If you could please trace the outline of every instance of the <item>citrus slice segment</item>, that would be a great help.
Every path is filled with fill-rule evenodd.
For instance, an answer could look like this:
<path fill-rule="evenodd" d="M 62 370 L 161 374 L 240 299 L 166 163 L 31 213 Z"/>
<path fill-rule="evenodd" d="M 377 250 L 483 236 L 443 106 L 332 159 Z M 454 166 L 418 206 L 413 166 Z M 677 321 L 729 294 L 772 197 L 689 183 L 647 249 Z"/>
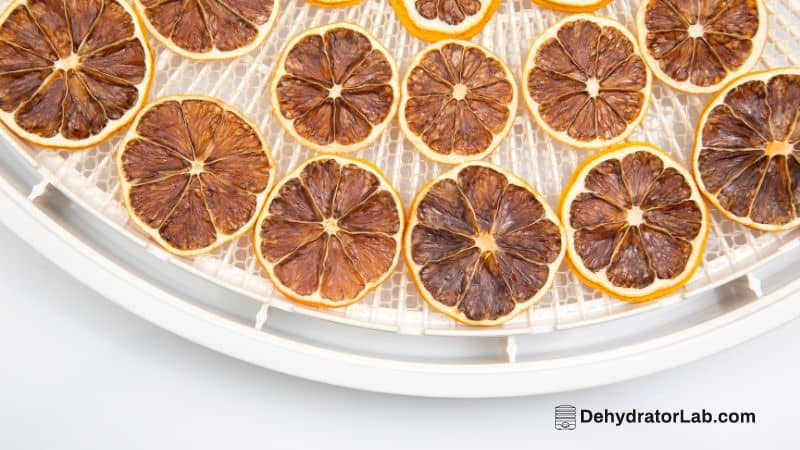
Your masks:
<path fill-rule="evenodd" d="M 693 171 L 701 191 L 724 215 L 737 222 L 761 231 L 780 231 L 800 226 L 800 109 L 800 69 L 790 68 L 748 74 L 734 80 L 709 102 L 699 121 L 693 155 Z"/>
<path fill-rule="evenodd" d="M 399 261 L 401 238 L 404 228 L 402 203 L 397 192 L 379 169 L 367 161 L 331 155 L 312 158 L 293 171 L 273 189 L 255 227 L 254 246 L 258 258 L 277 290 L 291 300 L 305 304 L 324 307 L 342 307 L 357 302 L 389 277 Z"/>
<path fill-rule="evenodd" d="M 506 65 L 486 49 L 466 41 L 446 40 L 431 45 L 420 52 L 411 63 L 401 84 L 401 97 L 399 120 L 401 129 L 417 150 L 432 160 L 453 164 L 482 159 L 493 151 L 509 132 L 513 123 L 517 106 L 517 91 L 511 72 Z"/>
<path fill-rule="evenodd" d="M 588 14 L 580 14 L 567 17 L 548 29 L 533 43 L 523 68 L 523 96 L 534 119 L 543 130 L 557 140 L 578 148 L 591 149 L 606 147 L 620 142 L 627 138 L 643 120 L 649 105 L 652 87 L 652 76 L 641 55 L 635 38 L 623 25 L 613 20 Z"/>
<path fill-rule="evenodd" d="M 596 10 L 609 4 L 612 0 L 532 0 L 532 2 L 546 8 L 558 11 L 565 12 L 579 13 L 580 12 L 591 12 Z"/>
<path fill-rule="evenodd" d="M 313 150 L 326 153 L 340 153 L 360 150 L 376 140 L 387 127 L 396 112 L 399 99 L 397 69 L 392 56 L 369 32 L 353 24 L 336 23 L 306 30 L 291 39 L 286 45 L 278 62 L 271 84 L 271 102 L 273 110 L 285 130 L 301 144 Z"/>
<path fill-rule="evenodd" d="M 766 9 L 761 0 L 644 0 L 640 6 L 637 16 L 638 37 L 647 64 L 662 82 L 681 91 L 698 94 L 715 92 L 734 78 L 751 70 L 761 55 L 766 43 L 767 26 Z"/>
<path fill-rule="evenodd" d="M 420 39 L 430 41 L 435 41 L 452 38 L 457 39 L 469 39 L 479 33 L 494 14 L 499 6 L 501 0 L 389 0 L 393 7 L 400 21 L 411 34 Z"/>
<path fill-rule="evenodd" d="M 629 143 L 606 150 L 590 157 L 576 170 L 560 200 L 560 215 L 567 232 L 567 254 L 571 267 L 585 283 L 615 297 L 630 301 L 645 301 L 666 295 L 682 287 L 695 272 L 701 261 L 709 229 L 709 216 L 707 208 L 689 172 L 658 148 L 646 143 Z"/>
<path fill-rule="evenodd" d="M 500 168 L 484 162 L 474 162 L 458 166 L 430 181 L 417 194 L 410 209 L 407 229 L 404 241 L 404 255 L 413 281 L 422 297 L 434 308 L 462 323 L 480 326 L 492 326 L 504 323 L 533 305 L 548 291 L 564 256 L 565 235 L 558 219 L 539 193 L 522 180 Z"/>
<path fill-rule="evenodd" d="M 271 30 L 278 15 L 279 0 L 133 0 L 149 31 L 165 46 L 179 55 L 196 60 L 219 60 L 237 58 L 250 52 L 262 44 Z"/>
<path fill-rule="evenodd" d="M 257 127 L 240 113 L 214 98 L 193 95 L 164 97 L 148 105 L 136 118 L 121 144 L 117 154 L 117 166 L 124 202 L 134 223 L 169 252 L 183 256 L 192 256 L 205 253 L 243 234 L 252 226 L 274 181 L 274 162 L 264 139 Z"/>
<path fill-rule="evenodd" d="M 89 148 L 102 142 L 129 123 L 146 101 L 154 71 L 153 55 L 136 13 L 122 0 L 97 0 L 82 4 L 57 0 L 15 0 L 0 14 L 0 121 L 21 138 L 39 146 L 72 149 Z"/>

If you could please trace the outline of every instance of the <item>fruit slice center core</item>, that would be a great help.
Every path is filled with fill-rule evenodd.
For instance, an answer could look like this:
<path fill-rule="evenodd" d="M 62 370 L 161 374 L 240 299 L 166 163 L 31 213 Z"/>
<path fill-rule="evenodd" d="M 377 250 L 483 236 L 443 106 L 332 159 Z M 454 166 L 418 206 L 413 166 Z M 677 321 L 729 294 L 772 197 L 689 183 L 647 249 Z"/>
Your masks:
<path fill-rule="evenodd" d="M 334 99 L 335 99 L 341 96 L 342 89 L 341 85 L 337 84 L 334 84 L 331 88 L 329 92 L 329 96 Z"/>
<path fill-rule="evenodd" d="M 332 235 L 337 233 L 339 230 L 338 223 L 336 219 L 332 218 L 327 218 L 322 221 L 322 223 L 323 227 L 327 233 Z"/>
<path fill-rule="evenodd" d="M 627 220 L 630 226 L 640 226 L 643 222 L 643 211 L 637 206 L 633 206 L 628 212 Z"/>
<path fill-rule="evenodd" d="M 792 145 L 785 141 L 773 141 L 768 144 L 764 152 L 769 156 L 783 155 L 787 155 L 791 154 L 794 149 Z"/>
<path fill-rule="evenodd" d="M 465 97 L 467 93 L 467 89 L 466 85 L 460 83 L 453 86 L 453 91 L 452 95 L 454 99 L 459 100 L 463 100 Z"/>
<path fill-rule="evenodd" d="M 497 250 L 497 246 L 493 236 L 489 233 L 485 232 L 478 235 L 475 239 L 475 245 L 482 253 L 493 252 Z"/>
<path fill-rule="evenodd" d="M 697 23 L 689 26 L 688 31 L 690 37 L 693 38 L 698 38 L 703 37 L 705 33 L 703 25 L 699 23 Z"/>
<path fill-rule="evenodd" d="M 192 161 L 190 171 L 189 173 L 192 175 L 198 175 L 202 173 L 203 173 L 204 167 L 204 163 L 201 161 Z"/>
<path fill-rule="evenodd" d="M 590 77 L 586 82 L 586 87 L 588 95 L 593 98 L 598 96 L 600 91 L 600 84 L 599 80 L 595 77 Z"/>
<path fill-rule="evenodd" d="M 55 62 L 55 66 L 65 71 L 76 69 L 80 66 L 80 61 L 78 55 L 72 52 L 68 57 L 62 58 Z"/>

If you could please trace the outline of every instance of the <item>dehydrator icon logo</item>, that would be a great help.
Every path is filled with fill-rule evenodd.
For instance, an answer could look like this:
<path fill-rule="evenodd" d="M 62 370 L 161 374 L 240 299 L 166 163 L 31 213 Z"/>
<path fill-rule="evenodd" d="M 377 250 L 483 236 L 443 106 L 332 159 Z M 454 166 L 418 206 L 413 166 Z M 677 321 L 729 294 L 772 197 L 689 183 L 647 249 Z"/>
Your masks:
<path fill-rule="evenodd" d="M 554 411 L 555 419 L 555 430 L 573 430 L 576 428 L 577 418 L 576 407 L 571 405 L 560 405 L 555 407 Z"/>

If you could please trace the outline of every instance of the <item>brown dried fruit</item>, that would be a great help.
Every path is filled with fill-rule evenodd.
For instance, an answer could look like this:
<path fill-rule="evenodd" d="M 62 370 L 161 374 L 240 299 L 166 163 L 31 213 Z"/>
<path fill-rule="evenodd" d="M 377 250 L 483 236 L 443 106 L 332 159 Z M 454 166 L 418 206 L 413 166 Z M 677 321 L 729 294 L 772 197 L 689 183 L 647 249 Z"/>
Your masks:
<path fill-rule="evenodd" d="M 37 145 L 73 149 L 87 148 L 100 143 L 129 122 L 142 105 L 149 89 L 153 71 L 153 58 L 145 37 L 127 3 L 114 0 L 88 0 L 64 2 L 60 0 L 14 0 L 0 16 L 0 120 L 21 137 Z"/>
<path fill-rule="evenodd" d="M 620 24 L 612 20 L 585 14 L 567 17 L 550 28 L 534 42 L 525 64 L 523 75 L 526 102 L 536 122 L 551 136 L 570 145 L 581 148 L 601 148 L 621 141 L 630 135 L 644 116 L 650 99 L 651 77 L 632 35 Z"/>
<path fill-rule="evenodd" d="M 255 126 L 236 111 L 215 99 L 203 97 L 177 96 L 155 100 L 137 117 L 119 148 L 117 164 L 124 200 L 134 222 L 168 251 L 180 255 L 190 256 L 206 252 L 239 236 L 250 228 L 274 181 L 274 163 L 262 136 Z"/>
<path fill-rule="evenodd" d="M 472 163 L 459 166 L 433 180 L 417 195 L 411 208 L 409 228 L 405 238 L 405 256 L 413 279 L 422 297 L 435 308 L 457 320 L 471 325 L 496 325 L 509 320 L 529 307 L 545 294 L 563 257 L 563 234 L 557 218 L 536 192 L 521 180 L 497 167 L 484 163 Z"/>
<path fill-rule="evenodd" d="M 585 161 L 562 196 L 562 219 L 567 226 L 568 254 L 576 273 L 588 284 L 620 298 L 637 301 L 658 297 L 673 291 L 687 282 L 700 262 L 708 230 L 708 215 L 699 193 L 687 171 L 661 151 L 649 145 L 633 143 L 620 146 L 600 153 Z"/>
<path fill-rule="evenodd" d="M 513 122 L 517 96 L 513 78 L 507 66 L 487 50 L 466 41 L 449 40 L 436 43 L 422 50 L 411 63 L 401 85 L 403 96 L 400 106 L 400 125 L 405 135 L 420 152 L 434 160 L 447 163 L 457 163 L 481 159 L 493 151 L 507 134 Z"/>
<path fill-rule="evenodd" d="M 645 60 L 658 78 L 674 88 L 691 93 L 712 93 L 737 76 L 751 70 L 764 47 L 767 26 L 765 10 L 761 0 L 646 0 L 641 5 L 637 19 L 640 43 L 645 50 Z"/>
<path fill-rule="evenodd" d="M 797 189 L 797 169 L 800 157 L 800 70 L 784 69 L 748 75 L 727 88 L 710 101 L 699 123 L 694 156 L 694 171 L 702 191 L 725 215 L 736 221 L 760 230 L 773 231 L 791 228 L 800 224 L 800 193 Z"/>
<path fill-rule="evenodd" d="M 398 101 L 396 68 L 390 55 L 368 32 L 354 25 L 341 23 L 306 30 L 293 38 L 285 47 L 272 81 L 271 98 L 273 108 L 284 128 L 302 144 L 317 151 L 334 153 L 358 150 L 373 142 L 387 126 L 395 110 Z"/>
<path fill-rule="evenodd" d="M 343 157 L 328 156 L 310 159 L 279 183 L 269 197 L 256 226 L 254 243 L 258 258 L 278 290 L 292 300 L 317 306 L 340 307 L 357 302 L 389 276 L 398 262 L 403 224 L 402 205 L 397 194 L 378 169 L 362 161 Z"/>
<path fill-rule="evenodd" d="M 183 56 L 195 59 L 206 60 L 227 59 L 241 56 L 253 50 L 265 40 L 275 20 L 278 2 L 273 0 L 136 0 L 135 4 L 141 15 L 145 19 L 150 32 L 171 50 Z"/>

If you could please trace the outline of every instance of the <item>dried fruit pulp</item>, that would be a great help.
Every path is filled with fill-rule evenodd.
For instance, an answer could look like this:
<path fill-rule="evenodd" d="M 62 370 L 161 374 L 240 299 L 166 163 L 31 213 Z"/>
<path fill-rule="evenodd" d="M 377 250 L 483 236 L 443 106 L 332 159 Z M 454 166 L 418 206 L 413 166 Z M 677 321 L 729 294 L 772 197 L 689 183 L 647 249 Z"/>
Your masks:
<path fill-rule="evenodd" d="M 640 7 L 637 18 L 640 44 L 645 54 L 647 63 L 662 81 L 674 88 L 691 93 L 715 93 L 724 84 L 753 68 L 765 47 L 767 23 L 765 7 L 760 0 L 646 0 Z"/>
<path fill-rule="evenodd" d="M 410 65 L 401 85 L 400 125 L 403 132 L 416 148 L 432 160 L 448 163 L 457 163 L 483 158 L 492 152 L 509 132 L 513 123 L 517 102 L 517 92 L 510 70 L 497 58 L 487 50 L 466 41 L 449 40 L 434 44 L 421 51 Z"/>
<path fill-rule="evenodd" d="M 282 180 L 271 193 L 255 227 L 254 241 L 257 257 L 277 289 L 291 300 L 316 306 L 341 307 L 357 302 L 391 275 L 399 259 L 401 236 L 404 228 L 402 203 L 397 193 L 377 167 L 363 160 L 333 156 L 320 156 L 307 161 Z"/>
<path fill-rule="evenodd" d="M 457 39 L 469 39 L 479 33 L 494 14 L 499 6 L 501 0 L 390 0 L 400 21 L 411 34 L 420 39 L 430 41 L 435 41 L 452 38 Z"/>
<path fill-rule="evenodd" d="M 41 146 L 74 149 L 88 148 L 102 142 L 130 121 L 146 99 L 153 74 L 153 56 L 136 15 L 126 3 L 113 0 L 88 0 L 78 3 L 55 0 L 17 0 L 8 5 L 0 17 L 0 119 L 13 131 L 24 139 Z"/>
<path fill-rule="evenodd" d="M 474 162 L 459 166 L 436 178 L 423 187 L 415 198 L 409 213 L 408 225 L 404 241 L 404 254 L 412 278 L 421 295 L 431 306 L 458 321 L 472 325 L 489 326 L 504 323 L 533 305 L 548 291 L 564 255 L 564 235 L 559 220 L 540 196 L 522 180 L 488 163 Z"/>
<path fill-rule="evenodd" d="M 591 12 L 605 6 L 611 2 L 611 0 L 530 0 L 534 3 L 549 9 L 552 9 L 557 11 L 578 13 L 579 12 Z"/>
<path fill-rule="evenodd" d="M 587 14 L 568 16 L 547 30 L 532 46 L 523 69 L 523 87 L 525 100 L 535 121 L 551 136 L 574 147 L 592 149 L 606 147 L 620 142 L 629 136 L 643 119 L 649 104 L 652 86 L 652 76 L 641 56 L 634 37 L 619 22 Z"/>
<path fill-rule="evenodd" d="M 659 149 L 646 143 L 629 143 L 602 152 L 590 158 L 579 167 L 562 195 L 559 212 L 567 232 L 569 261 L 575 272 L 588 284 L 610 295 L 630 301 L 643 301 L 663 296 L 675 291 L 689 280 L 701 262 L 709 227 L 708 211 L 689 173 Z"/>
<path fill-rule="evenodd" d="M 356 151 L 372 143 L 385 129 L 396 111 L 398 99 L 396 66 L 391 56 L 366 30 L 352 24 L 338 23 L 306 30 L 288 42 L 276 67 L 271 86 L 271 100 L 274 111 L 283 127 L 300 143 L 316 151 L 331 153 Z"/>
<path fill-rule="evenodd" d="M 733 81 L 709 102 L 698 124 L 693 157 L 694 174 L 701 191 L 720 211 L 733 220 L 753 228 L 765 231 L 780 231 L 800 225 L 800 114 L 800 69 L 777 69 L 771 71 L 749 74 Z"/>
<path fill-rule="evenodd" d="M 207 252 L 247 231 L 254 221 L 274 180 L 274 162 L 257 127 L 238 112 L 216 99 L 199 96 L 175 96 L 157 99 L 141 112 L 118 149 L 117 164 L 124 201 L 134 222 L 165 249 L 178 255 L 189 256 Z"/>
<path fill-rule="evenodd" d="M 163 44 L 174 52 L 189 58 L 203 60 L 214 60 L 234 58 L 244 55 L 259 46 L 267 37 L 278 15 L 279 4 L 278 0 L 135 0 L 135 5 L 144 19 L 149 30 Z"/>

